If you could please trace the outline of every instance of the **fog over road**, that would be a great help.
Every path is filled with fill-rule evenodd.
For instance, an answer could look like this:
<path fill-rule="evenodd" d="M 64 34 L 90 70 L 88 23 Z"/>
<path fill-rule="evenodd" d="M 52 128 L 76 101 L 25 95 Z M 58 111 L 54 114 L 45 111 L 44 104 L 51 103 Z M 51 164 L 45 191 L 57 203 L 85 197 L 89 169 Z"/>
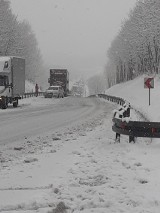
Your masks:
<path fill-rule="evenodd" d="M 56 129 L 65 127 L 69 125 L 72 125 L 81 121 L 84 121 L 101 113 L 105 110 L 106 105 L 105 105 L 96 99 L 92 98 L 83 98 L 69 97 L 62 99 L 45 99 L 42 97 L 37 97 L 36 101 L 37 105 L 27 104 L 21 104 L 24 103 L 20 101 L 20 106 L 16 109 L 12 108 L 0 111 L 0 144 L 12 143 L 23 139 L 27 137 L 35 136 L 47 133 L 56 130 Z"/>

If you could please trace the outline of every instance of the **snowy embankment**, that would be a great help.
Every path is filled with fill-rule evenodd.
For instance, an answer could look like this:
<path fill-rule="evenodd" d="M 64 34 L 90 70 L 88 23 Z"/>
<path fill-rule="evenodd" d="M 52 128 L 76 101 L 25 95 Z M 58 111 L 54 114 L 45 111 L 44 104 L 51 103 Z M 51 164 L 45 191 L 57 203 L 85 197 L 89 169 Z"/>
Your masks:
<path fill-rule="evenodd" d="M 106 94 L 111 95 L 115 95 L 115 96 L 123 98 L 130 102 L 133 107 L 137 110 L 143 113 L 146 118 L 151 121 L 160 121 L 160 115 L 159 111 L 160 107 L 160 80 L 159 76 L 156 76 L 154 79 L 154 88 L 152 89 L 150 89 L 150 106 L 149 103 L 149 90 L 148 88 L 144 88 L 144 78 L 146 78 L 149 76 L 140 76 L 133 80 L 120 84 L 118 84 L 112 87 L 106 91 Z"/>
<path fill-rule="evenodd" d="M 160 184 L 159 180 L 160 176 L 159 163 L 160 159 L 159 154 L 160 145 L 159 140 L 153 141 L 149 139 L 137 139 L 136 144 L 128 143 L 128 136 L 122 136 L 120 144 L 115 143 L 115 133 L 111 131 L 113 110 L 118 106 L 101 99 L 106 105 L 105 111 L 85 122 L 79 121 L 79 125 L 64 128 L 63 131 L 53 131 L 53 135 L 44 135 L 44 137 L 37 137 L 31 140 L 27 139 L 19 144 L 2 147 L 0 156 L 1 162 L 0 185 L 0 212 L 9 213 L 60 213 L 69 212 L 80 213 L 97 213 L 116 212 L 133 213 L 138 212 L 159 213 L 160 205 Z M 133 104 L 138 107 L 136 99 L 142 100 L 145 96 L 138 97 L 138 92 L 129 100 L 131 94 L 129 92 L 130 84 L 123 89 L 123 84 L 121 84 L 110 89 L 110 94 L 121 97 L 125 98 Z M 120 93 L 120 86 L 122 91 L 127 90 L 129 95 L 125 97 Z M 139 84 L 134 80 L 132 85 Z M 139 108 L 143 109 L 142 104 Z M 138 85 L 135 89 L 139 89 Z M 133 112 L 132 116 L 136 116 Z"/>

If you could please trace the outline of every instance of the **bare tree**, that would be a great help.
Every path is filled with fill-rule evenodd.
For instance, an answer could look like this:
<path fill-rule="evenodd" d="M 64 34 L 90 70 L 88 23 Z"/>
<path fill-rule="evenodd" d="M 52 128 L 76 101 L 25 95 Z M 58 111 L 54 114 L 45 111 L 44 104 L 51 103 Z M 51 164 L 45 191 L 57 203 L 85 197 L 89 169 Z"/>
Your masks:
<path fill-rule="evenodd" d="M 108 62 L 110 65 L 110 70 L 106 69 L 106 72 L 108 73 L 114 72 L 114 75 L 108 74 L 108 78 L 115 76 L 117 84 L 118 83 L 128 80 L 127 81 L 132 79 L 136 76 L 145 73 L 158 73 L 159 68 L 160 64 L 160 27 L 159 23 L 160 11 L 160 0 L 141 0 L 137 2 L 137 3 L 134 9 L 130 13 L 128 19 L 124 21 L 119 33 L 113 41 L 107 55 L 108 57 Z M 108 81 L 111 82 L 110 78 Z"/>
<path fill-rule="evenodd" d="M 42 58 L 40 50 L 38 46 L 37 40 L 35 35 L 32 30 L 30 25 L 28 22 L 24 21 L 21 22 L 17 20 L 17 16 L 13 14 L 11 9 L 10 6 L 10 2 L 7 0 L 0 0 L 0 55 L 16 55 L 25 58 L 26 62 L 26 79 L 27 79 L 31 81 L 36 82 L 37 80 L 42 82 L 42 80 L 44 77 L 44 67 Z"/>

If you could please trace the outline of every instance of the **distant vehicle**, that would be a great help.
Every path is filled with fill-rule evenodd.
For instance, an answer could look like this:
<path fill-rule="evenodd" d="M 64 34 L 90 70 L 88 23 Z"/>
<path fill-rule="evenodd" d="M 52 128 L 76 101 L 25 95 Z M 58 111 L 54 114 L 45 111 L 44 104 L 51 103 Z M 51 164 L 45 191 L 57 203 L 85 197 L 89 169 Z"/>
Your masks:
<path fill-rule="evenodd" d="M 53 98 L 51 97 L 63 98 L 64 96 L 64 91 L 62 87 L 60 86 L 51 86 L 45 91 L 44 96 L 46 98 Z"/>
<path fill-rule="evenodd" d="M 68 96 L 69 92 L 69 73 L 67 69 L 50 69 L 50 79 L 49 77 L 48 81 L 51 87 L 52 86 L 60 86 L 62 87 L 64 91 L 64 95 L 65 97 Z"/>
<path fill-rule="evenodd" d="M 18 105 L 18 101 L 25 92 L 25 59 L 19 57 L 13 56 L 2 56 L 4 57 L 0 57 L 0 106 L 2 109 L 6 109 L 8 106 L 8 104 L 13 104 L 13 107 L 17 107 Z"/>
<path fill-rule="evenodd" d="M 71 94 L 74 96 L 78 96 L 82 97 L 84 92 L 84 88 L 81 86 L 77 85 L 73 85 L 71 89 Z"/>

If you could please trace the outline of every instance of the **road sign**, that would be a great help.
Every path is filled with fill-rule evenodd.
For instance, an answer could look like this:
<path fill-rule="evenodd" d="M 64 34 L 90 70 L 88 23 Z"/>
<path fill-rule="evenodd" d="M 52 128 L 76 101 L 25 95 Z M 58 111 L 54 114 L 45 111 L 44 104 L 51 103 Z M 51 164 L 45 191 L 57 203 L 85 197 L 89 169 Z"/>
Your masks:
<path fill-rule="evenodd" d="M 150 104 L 150 89 L 153 88 L 154 88 L 154 78 L 144 78 L 144 88 L 148 88 L 149 90 L 149 106 Z"/>
<path fill-rule="evenodd" d="M 150 88 L 148 89 L 153 88 L 154 88 L 154 78 L 144 78 L 144 88 Z"/>

